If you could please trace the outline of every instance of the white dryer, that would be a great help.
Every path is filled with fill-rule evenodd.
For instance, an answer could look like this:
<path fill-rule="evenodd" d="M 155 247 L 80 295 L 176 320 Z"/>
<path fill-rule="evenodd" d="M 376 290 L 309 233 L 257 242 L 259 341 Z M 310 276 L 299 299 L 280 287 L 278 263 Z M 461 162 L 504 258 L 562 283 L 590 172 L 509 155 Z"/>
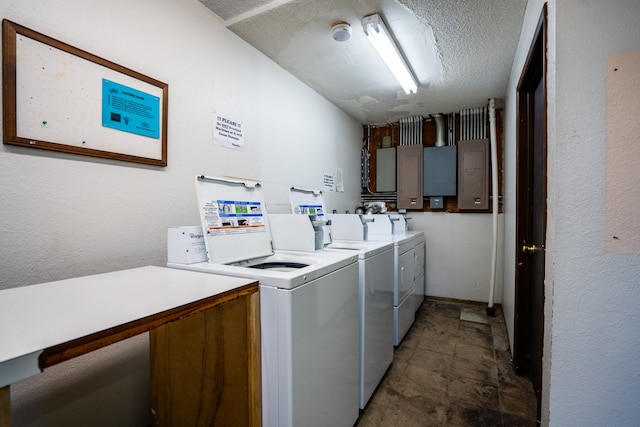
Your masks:
<path fill-rule="evenodd" d="M 414 275 L 415 291 L 413 295 L 414 303 L 414 307 L 416 312 L 422 305 L 426 296 L 426 239 L 423 231 L 408 230 L 407 218 L 401 214 L 397 213 L 389 213 L 388 215 L 393 223 L 393 230 L 394 234 L 405 234 L 413 237 L 414 245 L 415 270 Z"/>
<path fill-rule="evenodd" d="M 392 242 L 394 249 L 394 274 L 393 278 L 394 300 L 394 345 L 398 346 L 415 320 L 416 303 L 414 274 L 415 268 L 415 252 L 413 236 L 406 235 L 403 230 L 394 230 L 394 224 L 388 215 L 383 214 L 361 215 L 361 232 L 354 225 L 348 226 L 339 223 L 343 221 L 351 221 L 348 216 L 334 215 L 328 216 L 332 223 L 332 237 L 339 239 L 356 234 L 361 235 L 366 235 L 367 241 L 377 241 Z"/>
<path fill-rule="evenodd" d="M 272 427 L 291 426 L 352 426 L 358 418 L 358 349 L 359 326 L 358 314 L 359 292 L 357 255 L 350 253 L 328 252 L 324 253 L 281 251 L 272 250 L 270 229 L 260 184 L 202 176 L 197 176 L 196 181 L 202 227 L 209 261 L 187 264 L 168 261 L 168 267 L 254 279 L 260 282 L 263 425 Z"/>
<path fill-rule="evenodd" d="M 415 296 L 416 298 L 415 307 L 416 312 L 421 307 L 424 302 L 426 295 L 426 240 L 423 231 L 407 231 L 407 235 L 413 236 L 414 240 L 415 270 Z"/>

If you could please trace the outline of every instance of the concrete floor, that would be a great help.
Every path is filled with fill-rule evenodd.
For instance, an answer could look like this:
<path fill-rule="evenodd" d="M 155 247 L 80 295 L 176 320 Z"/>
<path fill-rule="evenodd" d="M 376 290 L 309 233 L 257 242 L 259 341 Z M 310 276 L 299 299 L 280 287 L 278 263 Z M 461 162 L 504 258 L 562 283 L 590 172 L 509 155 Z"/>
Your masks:
<path fill-rule="evenodd" d="M 449 426 L 536 426 L 536 398 L 530 381 L 513 373 L 508 339 L 501 309 L 496 307 L 496 317 L 486 317 L 484 305 L 478 305 L 427 300 L 417 313 L 415 323 L 395 351 L 393 364 L 360 416 L 357 427 Z"/>

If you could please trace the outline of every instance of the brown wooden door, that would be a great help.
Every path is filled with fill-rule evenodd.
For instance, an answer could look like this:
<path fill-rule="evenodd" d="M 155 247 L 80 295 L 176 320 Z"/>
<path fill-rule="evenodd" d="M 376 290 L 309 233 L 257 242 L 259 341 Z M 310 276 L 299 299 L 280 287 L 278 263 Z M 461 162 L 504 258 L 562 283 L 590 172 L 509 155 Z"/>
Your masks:
<path fill-rule="evenodd" d="M 546 9 L 545 6 L 518 87 L 518 105 L 516 209 L 516 276 L 514 342 L 514 370 L 521 375 L 525 375 L 531 379 L 538 401 L 538 420 L 541 412 L 542 366 L 544 330 L 544 293 L 545 259 L 547 156 L 546 115 Z"/>

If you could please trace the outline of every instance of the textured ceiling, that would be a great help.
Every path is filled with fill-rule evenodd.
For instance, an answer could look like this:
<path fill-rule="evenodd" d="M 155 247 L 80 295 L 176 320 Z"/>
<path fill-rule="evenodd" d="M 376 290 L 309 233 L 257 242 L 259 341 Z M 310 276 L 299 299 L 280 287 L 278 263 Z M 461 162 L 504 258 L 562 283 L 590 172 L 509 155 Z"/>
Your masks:
<path fill-rule="evenodd" d="M 270 1 L 250 0 L 199 0 L 223 20 L 228 28 L 346 112 L 362 124 L 379 124 L 396 122 L 400 117 L 456 112 L 462 109 L 484 106 L 489 98 L 503 100 L 524 16 L 527 0 L 281 0 Z M 361 23 L 362 17 L 378 12 L 391 30 L 419 82 L 418 93 L 408 95 L 400 88 L 366 39 Z M 347 42 L 335 42 L 331 36 L 331 26 L 338 21 L 348 21 L 352 28 L 352 36 Z"/>

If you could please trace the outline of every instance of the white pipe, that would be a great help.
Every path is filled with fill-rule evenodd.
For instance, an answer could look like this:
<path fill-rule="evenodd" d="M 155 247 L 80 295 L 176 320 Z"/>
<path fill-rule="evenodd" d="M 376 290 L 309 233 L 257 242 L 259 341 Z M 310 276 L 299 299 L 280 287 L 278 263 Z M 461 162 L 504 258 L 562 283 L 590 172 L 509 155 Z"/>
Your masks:
<path fill-rule="evenodd" d="M 485 108 L 483 108 L 483 117 L 482 124 L 483 122 L 482 131 L 482 137 L 483 139 L 486 138 L 486 127 L 487 109 Z"/>
<path fill-rule="evenodd" d="M 468 111 L 466 108 L 464 111 L 464 140 L 468 140 L 469 132 L 469 122 Z"/>
<path fill-rule="evenodd" d="M 409 143 L 410 134 L 409 131 L 409 123 L 408 118 L 404 118 L 404 141 L 403 145 L 408 145 Z"/>
<path fill-rule="evenodd" d="M 414 145 L 415 143 L 415 116 L 413 117 L 409 117 L 409 126 L 410 136 L 409 143 L 410 145 Z"/>
<path fill-rule="evenodd" d="M 437 113 L 431 115 L 434 120 L 436 127 L 436 137 L 435 146 L 440 147 L 445 146 L 445 141 L 444 134 L 445 130 L 444 119 L 441 113 Z"/>
<path fill-rule="evenodd" d="M 483 122 L 482 131 L 482 137 L 483 139 L 486 138 L 486 127 L 487 109 L 485 108 L 483 108 L 483 117 L 482 124 Z"/>
<path fill-rule="evenodd" d="M 473 131 L 473 138 L 471 139 L 478 139 L 478 109 L 476 108 L 474 109 L 473 110 L 473 122 L 474 126 Z"/>
<path fill-rule="evenodd" d="M 495 100 L 490 98 L 489 105 L 490 137 L 491 160 L 492 182 L 492 207 L 493 239 L 492 254 L 491 277 L 489 299 L 487 313 L 493 313 L 494 296 L 496 281 L 497 257 L 498 229 L 498 171 L 497 148 L 496 126 L 495 109 Z"/>
<path fill-rule="evenodd" d="M 476 136 L 476 124 L 477 126 L 476 119 L 477 115 L 476 114 L 476 109 L 471 109 L 471 134 L 469 139 L 472 140 L 477 139 Z"/>
<path fill-rule="evenodd" d="M 411 117 L 412 140 L 411 142 L 413 146 L 417 144 L 416 140 L 417 142 L 417 116 Z"/>
<path fill-rule="evenodd" d="M 466 140 L 468 140 L 469 132 L 469 122 L 468 111 L 466 108 L 464 111 L 464 135 L 463 139 Z"/>

